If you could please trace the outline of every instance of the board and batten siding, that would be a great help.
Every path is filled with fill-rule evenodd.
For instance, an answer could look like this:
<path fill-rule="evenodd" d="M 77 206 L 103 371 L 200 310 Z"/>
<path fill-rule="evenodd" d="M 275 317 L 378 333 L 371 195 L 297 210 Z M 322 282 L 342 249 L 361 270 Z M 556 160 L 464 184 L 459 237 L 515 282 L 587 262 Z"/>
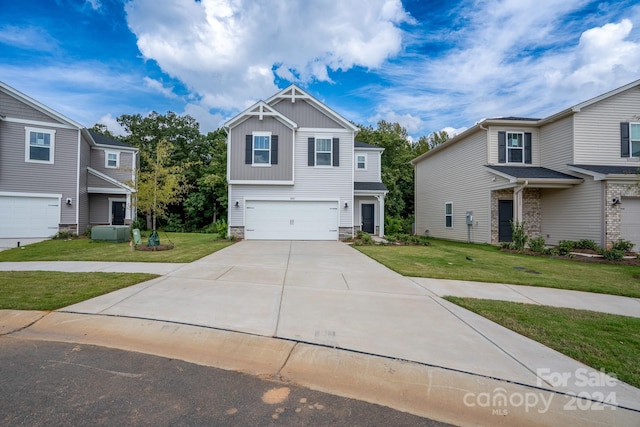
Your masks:
<path fill-rule="evenodd" d="M 590 176 L 580 176 L 585 179 L 584 183 L 565 189 L 542 189 L 541 200 L 541 213 L 542 219 L 541 234 L 547 244 L 556 245 L 562 240 L 575 240 L 588 239 L 593 240 L 600 245 L 604 245 L 603 194 L 604 181 L 594 181 Z"/>
<path fill-rule="evenodd" d="M 0 121 L 0 191 L 11 192 L 62 194 L 62 202 L 60 224 L 76 224 L 75 204 L 68 206 L 64 203 L 67 197 L 76 200 L 76 187 L 78 155 L 77 151 L 79 130 L 59 128 L 49 128 L 44 125 L 28 125 L 4 121 Z M 29 162 L 25 162 L 25 142 L 26 138 L 25 127 L 38 128 L 55 131 L 54 144 L 54 164 L 48 164 Z"/>
<path fill-rule="evenodd" d="M 513 132 L 532 133 L 532 161 L 531 166 L 540 166 L 540 143 L 539 132 L 537 128 L 527 127 L 505 126 L 488 126 L 488 133 L 489 135 L 487 143 L 488 144 L 487 149 L 488 157 L 486 157 L 488 163 L 498 165 L 499 163 L 498 136 L 498 132 L 502 131 L 509 132 Z M 521 165 L 524 163 L 518 163 L 515 165 Z"/>
<path fill-rule="evenodd" d="M 415 209 L 416 219 L 416 234 L 461 241 L 467 241 L 466 211 L 473 211 L 474 224 L 471 230 L 471 241 L 478 243 L 491 243 L 491 218 L 490 214 L 492 178 L 495 176 L 484 167 L 487 157 L 487 136 L 485 131 L 479 131 L 423 160 L 417 164 L 415 169 L 416 191 Z M 453 203 L 453 228 L 445 228 L 445 205 L 448 201 Z"/>
<path fill-rule="evenodd" d="M 295 200 L 340 200 L 339 221 L 339 227 L 353 227 L 353 178 L 352 174 L 353 156 L 353 133 L 349 131 L 328 129 L 327 132 L 298 132 L 296 137 L 295 158 L 295 185 L 255 185 L 233 184 L 229 186 L 229 223 L 230 227 L 243 226 L 244 199 Z M 340 138 L 340 165 L 336 167 L 314 167 L 308 166 L 308 138 L 326 134 L 329 138 Z M 236 199 L 240 204 L 239 208 L 234 207 Z M 348 202 L 348 208 L 344 208 L 344 202 Z"/>
<path fill-rule="evenodd" d="M 568 173 L 568 164 L 573 163 L 573 116 L 569 116 L 544 126 L 540 130 L 540 138 L 541 144 L 540 148 L 541 156 L 541 166 L 561 172 Z"/>
<path fill-rule="evenodd" d="M 92 168 L 126 185 L 132 179 L 133 165 L 133 153 L 129 151 L 121 151 L 115 148 L 114 149 L 92 148 L 90 164 Z M 119 168 L 109 168 L 105 167 L 105 160 L 106 152 L 119 152 Z M 89 185 L 94 187 L 94 184 Z"/>
<path fill-rule="evenodd" d="M 229 160 L 228 168 L 230 181 L 241 180 L 293 181 L 293 131 L 288 127 L 273 117 L 266 116 L 261 120 L 256 117 L 250 117 L 229 130 L 228 140 Z M 246 136 L 258 131 L 271 133 L 278 136 L 278 165 L 254 166 L 245 163 Z"/>
<path fill-rule="evenodd" d="M 59 124 L 61 124 L 61 122 L 36 109 L 31 107 L 23 102 L 4 92 L 0 91 L 0 114 L 9 118 L 13 118 L 43 122 L 49 122 Z"/>
<path fill-rule="evenodd" d="M 381 182 L 381 165 L 380 152 L 378 151 L 355 150 L 354 155 L 354 182 Z M 358 170 L 355 159 L 362 154 L 367 155 L 366 166 L 366 170 Z"/>
<path fill-rule="evenodd" d="M 574 116 L 575 124 L 575 153 L 574 164 L 617 165 L 625 166 L 636 159 L 621 157 L 620 142 L 620 122 L 639 121 L 635 118 L 640 112 L 640 88 L 636 86 L 621 93 L 593 104 L 584 108 Z"/>
<path fill-rule="evenodd" d="M 299 128 L 343 128 L 343 126 L 301 98 L 292 103 L 290 99 L 284 99 L 271 106 L 276 110 L 297 124 Z"/>

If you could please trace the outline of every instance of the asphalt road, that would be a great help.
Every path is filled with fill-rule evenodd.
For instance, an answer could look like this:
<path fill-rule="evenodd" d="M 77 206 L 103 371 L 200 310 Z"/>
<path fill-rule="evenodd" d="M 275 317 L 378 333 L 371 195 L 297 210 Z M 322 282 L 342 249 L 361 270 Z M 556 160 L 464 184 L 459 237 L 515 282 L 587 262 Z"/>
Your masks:
<path fill-rule="evenodd" d="M 300 426 L 304 425 L 323 426 L 443 426 L 447 425 L 377 405 L 331 395 L 279 382 L 262 379 L 247 375 L 155 356 L 94 346 L 25 340 L 0 336 L 0 426 L 134 425 L 173 426 Z"/>

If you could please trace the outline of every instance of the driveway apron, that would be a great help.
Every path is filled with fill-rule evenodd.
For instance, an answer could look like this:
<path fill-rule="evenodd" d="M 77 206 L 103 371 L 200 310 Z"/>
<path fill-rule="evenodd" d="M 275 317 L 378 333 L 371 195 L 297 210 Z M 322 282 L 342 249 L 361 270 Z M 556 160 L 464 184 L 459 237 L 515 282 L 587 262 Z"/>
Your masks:
<path fill-rule="evenodd" d="M 164 276 L 65 308 L 59 311 L 150 319 L 222 329 L 321 345 L 416 362 L 562 392 L 578 393 L 582 389 L 574 384 L 550 384 L 538 375 L 540 369 L 546 372 L 575 372 L 579 369 L 591 372 L 591 368 L 444 300 L 414 281 L 394 272 L 347 245 L 339 242 L 279 241 L 242 241 L 236 244 L 180 268 Z M 619 405 L 640 409 L 640 391 L 621 382 L 616 390 Z M 593 394 L 595 389 L 590 385 L 586 390 Z"/>

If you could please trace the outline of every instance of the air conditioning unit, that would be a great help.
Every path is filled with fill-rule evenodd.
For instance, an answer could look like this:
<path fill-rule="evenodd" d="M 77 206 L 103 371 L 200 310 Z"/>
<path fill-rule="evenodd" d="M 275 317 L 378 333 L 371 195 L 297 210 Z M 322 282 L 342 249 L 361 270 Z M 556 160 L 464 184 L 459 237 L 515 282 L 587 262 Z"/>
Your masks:
<path fill-rule="evenodd" d="M 103 241 L 120 243 L 121 242 L 128 242 L 130 239 L 130 227 L 123 225 L 116 226 L 93 226 L 91 229 L 91 237 L 92 241 Z"/>

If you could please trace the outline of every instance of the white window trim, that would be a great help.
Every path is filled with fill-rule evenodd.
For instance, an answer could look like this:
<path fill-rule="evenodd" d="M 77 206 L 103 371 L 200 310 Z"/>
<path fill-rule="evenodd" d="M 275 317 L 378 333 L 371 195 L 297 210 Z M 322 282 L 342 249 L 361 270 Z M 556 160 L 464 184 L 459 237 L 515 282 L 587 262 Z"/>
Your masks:
<path fill-rule="evenodd" d="M 506 159 L 506 163 L 517 164 L 525 164 L 525 137 L 524 132 L 506 131 L 505 138 Z M 514 135 L 512 134 L 517 134 L 522 136 L 522 147 L 509 147 L 509 135 Z M 510 150 L 521 150 L 522 154 L 522 160 L 519 162 L 515 162 L 510 160 Z"/>
<path fill-rule="evenodd" d="M 445 202 L 445 228 L 453 228 L 453 202 Z M 447 226 L 447 217 L 451 217 L 451 226 Z M 450 205 L 451 207 L 451 213 L 449 214 L 447 214 L 447 206 Z"/>
<path fill-rule="evenodd" d="M 271 167 L 272 143 L 272 137 L 271 139 L 272 133 L 270 132 L 261 132 L 255 131 L 257 132 L 252 132 L 252 166 L 257 167 Z M 267 163 L 255 163 L 255 136 L 265 136 L 269 137 L 269 146 L 268 153 L 269 151 L 268 159 Z M 265 150 L 259 150 L 262 151 L 267 151 Z"/>
<path fill-rule="evenodd" d="M 39 128 L 29 127 L 25 127 L 25 162 L 33 163 L 48 164 L 54 164 L 55 152 L 55 136 L 56 132 L 55 130 Z M 49 148 L 50 152 L 49 161 L 35 160 L 30 159 L 30 136 L 31 132 L 46 133 L 50 135 L 50 144 Z"/>
<path fill-rule="evenodd" d="M 120 152 L 118 151 L 106 151 L 105 149 L 105 168 L 116 169 L 120 167 Z M 114 166 L 110 166 L 109 163 L 109 155 L 111 154 L 115 154 L 116 156 L 116 165 Z"/>
<path fill-rule="evenodd" d="M 315 167 L 320 168 L 333 168 L 333 135 L 316 135 L 314 139 L 314 161 Z M 329 165 L 318 165 L 318 139 L 323 140 L 329 140 L 329 146 L 330 150 L 329 151 L 330 156 Z M 320 152 L 326 154 L 327 151 Z"/>
<path fill-rule="evenodd" d="M 633 153 L 633 143 L 634 141 L 638 141 L 640 144 L 640 140 L 634 140 L 632 138 L 632 133 L 631 129 L 632 125 L 636 125 L 640 127 L 640 122 L 630 122 L 629 125 L 629 157 L 632 158 L 639 158 L 638 156 L 634 156 Z"/>
<path fill-rule="evenodd" d="M 368 157 L 366 153 L 357 153 L 355 157 L 356 162 L 355 166 L 356 170 L 363 171 L 367 171 L 368 169 Z M 360 156 L 364 157 L 364 166 L 363 168 L 359 168 L 358 165 L 359 164 L 358 157 L 360 157 Z"/>

